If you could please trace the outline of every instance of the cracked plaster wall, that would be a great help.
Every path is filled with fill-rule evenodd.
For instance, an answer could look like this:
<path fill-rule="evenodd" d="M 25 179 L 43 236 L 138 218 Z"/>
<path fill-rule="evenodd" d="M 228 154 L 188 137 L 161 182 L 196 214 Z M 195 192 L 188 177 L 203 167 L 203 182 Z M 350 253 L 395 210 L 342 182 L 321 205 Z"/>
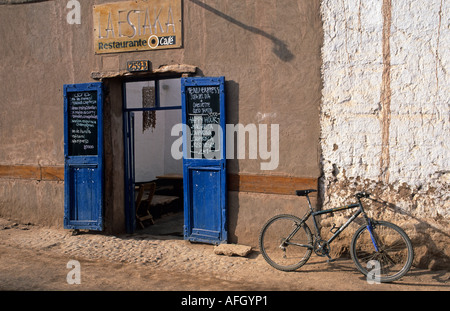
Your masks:
<path fill-rule="evenodd" d="M 321 9 L 323 18 L 324 42 L 322 49 L 323 102 L 321 112 L 321 139 L 323 176 L 321 181 L 323 208 L 329 208 L 349 202 L 356 191 L 366 190 L 373 193 L 376 201 L 368 201 L 370 214 L 377 218 L 386 218 L 404 227 L 417 246 L 416 263 L 423 266 L 441 266 L 449 263 L 449 251 L 445 249 L 449 242 L 450 206 L 449 184 L 450 180 L 450 112 L 449 107 L 450 81 L 448 72 L 450 68 L 450 2 L 443 0 L 340 0 L 336 1 L 322 1 Z M 326 219 L 321 222 L 326 227 L 332 224 L 332 219 Z M 435 247 L 423 246 L 430 243 Z"/>

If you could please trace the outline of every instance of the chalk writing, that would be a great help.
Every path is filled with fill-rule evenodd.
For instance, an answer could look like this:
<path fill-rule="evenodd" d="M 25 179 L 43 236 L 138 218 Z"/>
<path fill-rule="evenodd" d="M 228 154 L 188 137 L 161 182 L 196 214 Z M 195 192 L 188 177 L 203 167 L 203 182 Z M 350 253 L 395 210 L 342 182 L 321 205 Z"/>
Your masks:
<path fill-rule="evenodd" d="M 69 121 L 69 125 L 68 129 L 69 133 L 69 155 L 73 156 L 82 155 L 97 155 L 97 91 L 86 91 L 84 92 L 76 92 L 68 93 Z"/>
<path fill-rule="evenodd" d="M 220 86 L 191 86 L 186 88 L 187 126 L 190 134 L 188 137 L 191 146 L 190 155 L 191 158 L 220 158 L 220 142 L 221 138 L 220 123 Z"/>

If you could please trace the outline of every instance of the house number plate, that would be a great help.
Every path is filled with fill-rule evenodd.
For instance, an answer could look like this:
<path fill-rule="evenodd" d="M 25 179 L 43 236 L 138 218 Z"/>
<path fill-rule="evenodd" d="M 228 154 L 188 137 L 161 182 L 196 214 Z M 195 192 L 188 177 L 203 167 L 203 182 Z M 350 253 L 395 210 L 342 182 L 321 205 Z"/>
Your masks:
<path fill-rule="evenodd" d="M 127 64 L 127 70 L 130 72 L 135 72 L 148 71 L 149 69 L 149 61 L 147 60 L 141 60 L 137 61 L 128 61 Z"/>

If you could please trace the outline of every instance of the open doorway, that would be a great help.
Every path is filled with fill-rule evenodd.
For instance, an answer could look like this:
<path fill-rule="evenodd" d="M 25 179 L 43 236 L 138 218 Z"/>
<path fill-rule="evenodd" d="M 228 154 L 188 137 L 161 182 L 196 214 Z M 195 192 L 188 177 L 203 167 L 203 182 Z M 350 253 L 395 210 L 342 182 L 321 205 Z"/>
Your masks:
<path fill-rule="evenodd" d="M 140 232 L 155 235 L 170 235 L 182 238 L 184 221 L 183 208 L 183 167 L 182 158 L 177 156 L 180 152 L 173 154 L 172 149 L 180 137 L 171 135 L 173 126 L 182 122 L 181 109 L 181 87 L 179 78 L 171 78 L 128 82 L 124 82 L 124 103 L 126 166 L 126 199 L 127 231 L 132 232 Z"/>

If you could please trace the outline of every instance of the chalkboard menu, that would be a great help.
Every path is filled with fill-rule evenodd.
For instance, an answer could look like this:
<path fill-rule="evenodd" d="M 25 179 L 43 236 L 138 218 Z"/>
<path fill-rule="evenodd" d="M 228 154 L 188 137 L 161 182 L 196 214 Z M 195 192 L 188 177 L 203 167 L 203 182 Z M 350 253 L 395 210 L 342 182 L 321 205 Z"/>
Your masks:
<path fill-rule="evenodd" d="M 81 91 L 79 92 L 70 92 L 67 94 L 68 102 L 69 124 L 68 122 L 68 151 L 70 156 L 98 155 L 98 149 L 97 134 L 98 128 L 97 91 Z"/>
<path fill-rule="evenodd" d="M 220 119 L 220 86 L 186 86 L 186 123 L 190 140 L 190 158 L 208 158 L 206 159 L 220 158 L 220 145 L 219 141 Z"/>

